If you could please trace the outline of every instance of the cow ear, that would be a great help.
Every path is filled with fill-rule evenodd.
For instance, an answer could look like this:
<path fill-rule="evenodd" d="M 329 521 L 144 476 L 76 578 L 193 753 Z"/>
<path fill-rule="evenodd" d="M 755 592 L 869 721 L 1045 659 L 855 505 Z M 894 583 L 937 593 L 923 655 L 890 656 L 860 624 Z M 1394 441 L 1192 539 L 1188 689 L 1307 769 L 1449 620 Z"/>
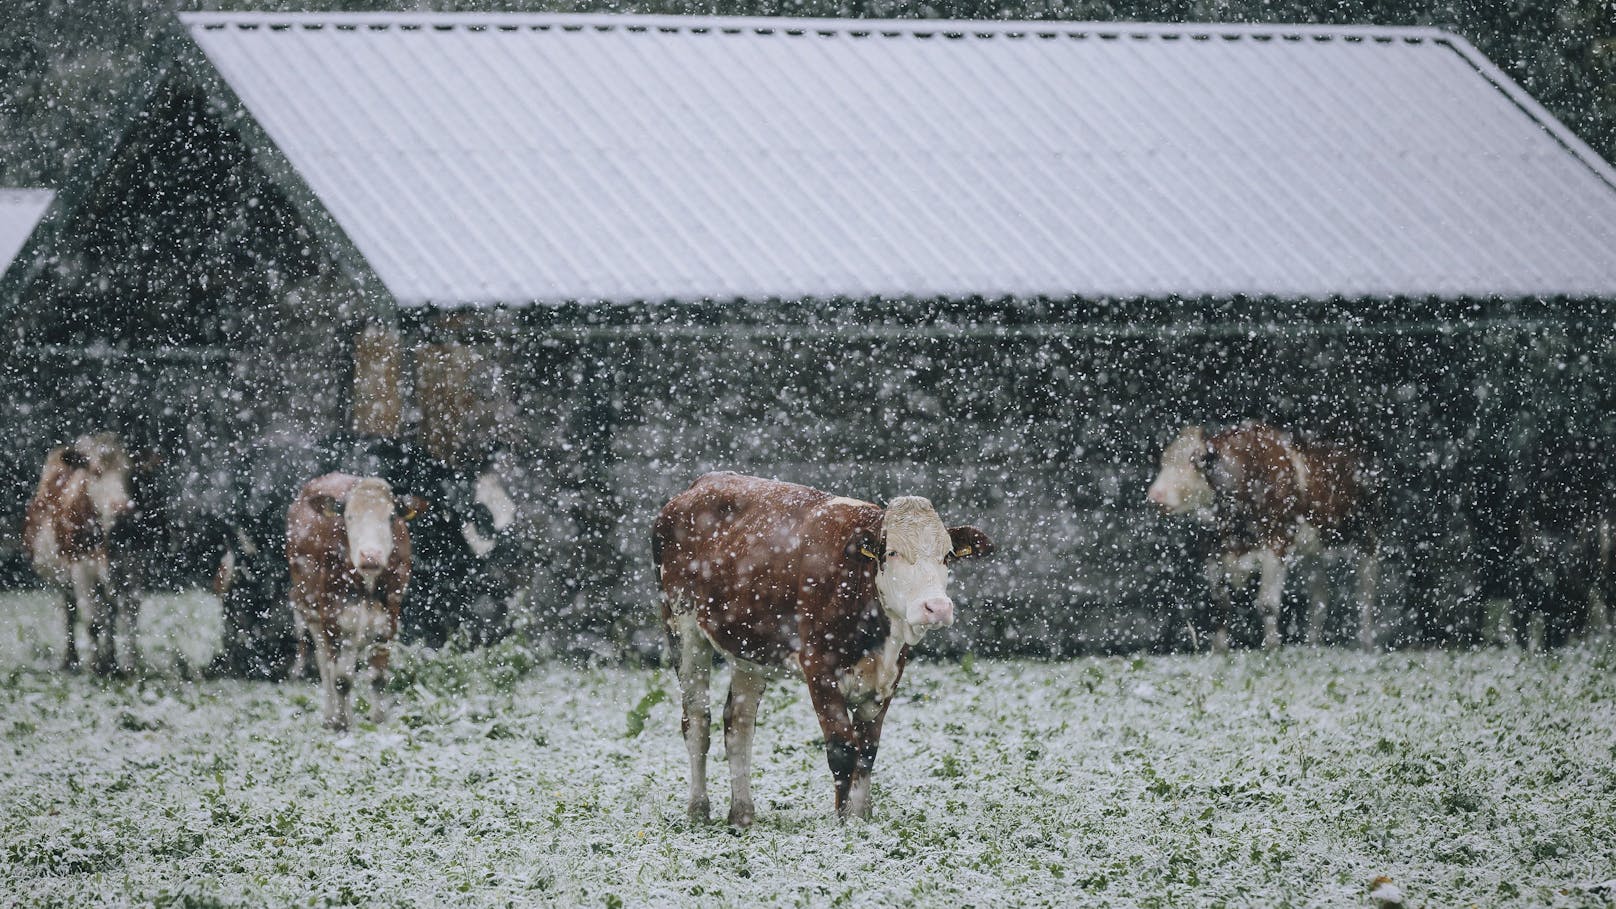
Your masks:
<path fill-rule="evenodd" d="M 858 528 L 852 534 L 844 547 L 844 558 L 861 561 L 868 560 L 878 564 L 882 561 L 881 544 L 878 533 L 874 530 L 869 528 Z"/>
<path fill-rule="evenodd" d="M 980 558 L 991 554 L 995 547 L 984 532 L 972 526 L 966 525 L 948 529 L 952 548 L 949 557 L 953 559 Z"/>
<path fill-rule="evenodd" d="M 338 501 L 333 496 L 322 494 L 315 494 L 310 497 L 310 505 L 319 513 L 328 517 L 333 517 L 339 515 Z"/>
<path fill-rule="evenodd" d="M 411 494 L 400 497 L 398 501 L 399 507 L 399 515 L 406 521 L 412 521 L 429 507 L 429 501 L 420 496 Z"/>
<path fill-rule="evenodd" d="M 89 459 L 84 453 L 75 447 L 69 446 L 64 448 L 61 454 L 61 460 L 66 466 L 76 469 L 83 469 L 89 467 Z"/>

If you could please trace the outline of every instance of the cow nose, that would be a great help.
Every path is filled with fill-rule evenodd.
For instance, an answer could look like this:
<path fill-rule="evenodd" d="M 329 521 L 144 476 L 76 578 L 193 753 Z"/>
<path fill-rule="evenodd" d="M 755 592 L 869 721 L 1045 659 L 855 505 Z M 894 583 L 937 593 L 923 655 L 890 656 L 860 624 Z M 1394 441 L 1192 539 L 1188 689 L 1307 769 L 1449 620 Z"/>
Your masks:
<path fill-rule="evenodd" d="M 934 598 L 923 601 L 921 608 L 925 621 L 930 624 L 948 625 L 952 623 L 953 617 L 953 602 L 947 598 Z"/>
<path fill-rule="evenodd" d="M 380 550 L 374 549 L 367 549 L 359 551 L 358 560 L 358 568 L 363 571 L 370 570 L 379 570 L 383 564 L 383 556 Z"/>

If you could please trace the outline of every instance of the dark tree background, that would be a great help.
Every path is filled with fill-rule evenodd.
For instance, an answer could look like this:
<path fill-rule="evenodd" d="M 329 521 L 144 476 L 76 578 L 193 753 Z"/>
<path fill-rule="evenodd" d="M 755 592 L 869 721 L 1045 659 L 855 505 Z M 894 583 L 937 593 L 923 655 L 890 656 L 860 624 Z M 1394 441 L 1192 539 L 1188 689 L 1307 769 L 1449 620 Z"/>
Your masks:
<path fill-rule="evenodd" d="M 1608 160 L 1616 154 L 1616 3 L 1611 0 L 1339 0 L 1329 3 L 1306 0 L 984 0 L 721 0 L 693 3 L 671 0 L 603 5 L 556 2 L 416 0 L 421 9 L 693 13 L 904 18 L 1055 19 L 1421 25 L 1447 28 L 1470 40 Z M 226 0 L 222 2 L 162 2 L 158 0 L 7 0 L 0 22 L 0 185 L 63 185 L 75 167 L 104 153 L 140 93 L 151 65 L 153 37 L 169 27 L 172 11 L 196 9 L 395 9 L 413 4 L 367 0 Z"/>

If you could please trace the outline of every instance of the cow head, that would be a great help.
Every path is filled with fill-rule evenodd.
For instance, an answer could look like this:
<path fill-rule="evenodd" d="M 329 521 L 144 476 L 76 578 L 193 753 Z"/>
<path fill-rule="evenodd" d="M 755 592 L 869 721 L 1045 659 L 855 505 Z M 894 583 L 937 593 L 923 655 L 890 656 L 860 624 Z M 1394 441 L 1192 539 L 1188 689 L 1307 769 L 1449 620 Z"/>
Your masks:
<path fill-rule="evenodd" d="M 849 548 L 860 557 L 876 560 L 875 584 L 879 600 L 903 642 L 913 644 L 929 629 L 952 625 L 954 606 L 947 593 L 950 564 L 957 559 L 980 557 L 990 553 L 993 545 L 982 531 L 970 526 L 947 528 L 927 498 L 909 496 L 893 499 L 885 509 L 879 535 L 869 529 L 857 534 Z"/>
<path fill-rule="evenodd" d="M 1204 431 L 1201 427 L 1192 425 L 1184 428 L 1162 453 L 1159 472 L 1149 488 L 1147 495 L 1148 500 L 1170 514 L 1186 514 L 1212 507 L 1214 491 L 1207 477 L 1206 468 L 1213 455 Z"/>
<path fill-rule="evenodd" d="M 316 508 L 329 516 L 340 515 L 343 521 L 350 566 L 364 580 L 367 590 L 374 591 L 378 579 L 388 563 L 394 549 L 394 519 L 412 520 L 425 506 L 425 501 L 414 495 L 396 496 L 387 482 L 372 476 L 357 481 L 340 502 L 328 496 L 317 496 L 313 503 Z"/>
<path fill-rule="evenodd" d="M 103 530 L 110 530 L 116 522 L 135 508 L 130 486 L 131 462 L 121 440 L 116 433 L 98 433 L 81 437 L 62 451 L 62 460 L 65 465 L 82 473 L 85 491 Z"/>

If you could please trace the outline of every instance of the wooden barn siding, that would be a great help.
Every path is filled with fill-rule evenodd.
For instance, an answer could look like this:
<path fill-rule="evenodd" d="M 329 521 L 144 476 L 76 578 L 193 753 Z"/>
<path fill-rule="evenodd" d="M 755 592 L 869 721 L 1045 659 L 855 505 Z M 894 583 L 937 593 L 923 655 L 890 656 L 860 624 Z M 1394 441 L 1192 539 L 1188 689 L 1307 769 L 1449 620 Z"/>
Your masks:
<path fill-rule="evenodd" d="M 857 330 L 807 340 L 681 333 L 594 340 L 542 335 L 484 343 L 485 356 L 502 364 L 514 423 L 494 431 L 533 465 L 525 498 L 539 518 L 537 621 L 561 633 L 654 649 L 654 578 L 649 564 L 648 527 L 659 504 L 706 469 L 736 469 L 877 499 L 910 492 L 929 496 L 948 520 L 977 522 L 1005 544 L 1001 558 L 958 571 L 963 622 L 944 647 L 1055 653 L 1143 644 L 1179 620 L 1160 608 L 1199 601 L 1199 568 L 1185 556 L 1183 534 L 1150 512 L 1142 498 L 1161 442 L 1185 419 L 1222 423 L 1259 415 L 1326 436 L 1360 438 L 1380 453 L 1386 465 L 1392 523 L 1385 619 L 1399 641 L 1476 633 L 1474 502 L 1476 478 L 1498 474 L 1519 485 L 1515 454 L 1541 436 L 1612 433 L 1612 345 L 1609 336 L 1551 324 L 1403 335 L 1336 333 L 1291 337 L 1257 329 L 1247 337 L 1015 338 L 862 338 Z M 1339 616 L 1337 638 L 1351 635 Z"/>

